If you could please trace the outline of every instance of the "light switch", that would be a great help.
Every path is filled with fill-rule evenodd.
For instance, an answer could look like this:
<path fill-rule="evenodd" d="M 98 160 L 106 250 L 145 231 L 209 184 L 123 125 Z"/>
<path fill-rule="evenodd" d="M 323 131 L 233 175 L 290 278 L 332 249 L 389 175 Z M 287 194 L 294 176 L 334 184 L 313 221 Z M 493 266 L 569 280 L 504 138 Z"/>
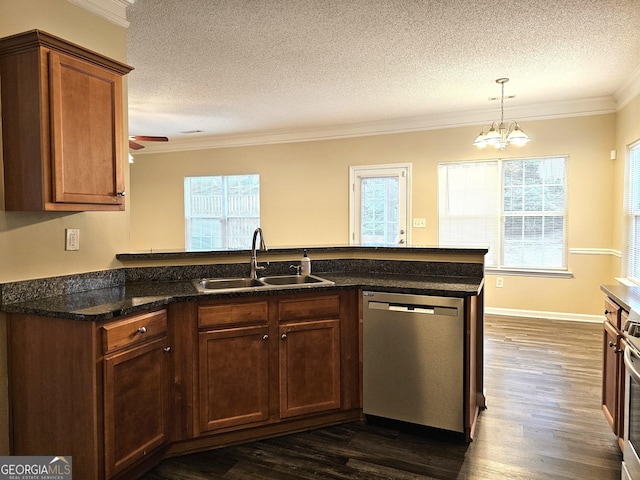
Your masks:
<path fill-rule="evenodd" d="M 426 219 L 424 218 L 414 218 L 413 221 L 413 227 L 416 228 L 426 228 Z"/>

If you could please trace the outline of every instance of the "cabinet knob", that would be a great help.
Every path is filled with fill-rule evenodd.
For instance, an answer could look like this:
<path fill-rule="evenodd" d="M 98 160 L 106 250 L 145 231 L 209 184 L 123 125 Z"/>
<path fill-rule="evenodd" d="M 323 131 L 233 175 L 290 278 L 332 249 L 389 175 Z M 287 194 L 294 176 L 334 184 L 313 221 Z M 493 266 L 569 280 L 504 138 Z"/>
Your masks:
<path fill-rule="evenodd" d="M 169 353 L 171 350 L 171 346 L 168 346 L 164 348 L 163 351 Z"/>
<path fill-rule="evenodd" d="M 266 341 L 266 339 L 267 341 L 269 337 L 266 333 L 265 335 L 263 335 L 262 339 Z"/>
<path fill-rule="evenodd" d="M 147 332 L 146 326 L 145 328 L 144 326 L 137 329 L 137 331 L 138 333 L 143 334 Z"/>
<path fill-rule="evenodd" d="M 611 348 L 615 347 L 615 343 L 613 341 L 609 341 L 608 346 L 609 344 L 610 349 Z"/>
<path fill-rule="evenodd" d="M 287 334 L 285 333 L 284 332 L 281 336 L 281 339 L 284 340 L 287 338 Z"/>
<path fill-rule="evenodd" d="M 122 192 L 117 192 L 117 196 L 122 197 L 123 197 L 127 194 L 126 193 L 125 191 L 120 191 Z"/>
<path fill-rule="evenodd" d="M 613 313 L 605 309 L 604 311 L 604 315 L 608 315 L 609 313 Z"/>

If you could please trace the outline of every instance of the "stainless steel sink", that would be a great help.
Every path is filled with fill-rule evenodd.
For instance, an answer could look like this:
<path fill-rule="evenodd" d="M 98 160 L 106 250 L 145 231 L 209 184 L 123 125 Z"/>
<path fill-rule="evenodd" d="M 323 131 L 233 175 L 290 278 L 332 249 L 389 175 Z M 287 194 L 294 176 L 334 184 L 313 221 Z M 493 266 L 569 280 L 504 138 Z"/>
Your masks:
<path fill-rule="evenodd" d="M 235 291 L 250 291 L 268 289 L 274 289 L 334 285 L 333 281 L 328 280 L 312 275 L 276 275 L 272 276 L 268 276 L 257 279 L 241 277 L 237 278 L 208 278 L 193 280 L 193 284 L 199 292 L 206 293 L 218 292 L 219 293 Z"/>
<path fill-rule="evenodd" d="M 268 285 L 275 285 L 279 286 L 294 285 L 315 284 L 326 283 L 334 283 L 315 276 L 307 275 L 283 275 L 281 276 L 273 276 L 261 277 L 260 281 Z"/>
<path fill-rule="evenodd" d="M 257 279 L 247 278 L 224 278 L 220 279 L 214 278 L 206 278 L 199 280 L 194 280 L 197 289 L 203 291 L 233 290 L 258 287 L 265 285 Z"/>

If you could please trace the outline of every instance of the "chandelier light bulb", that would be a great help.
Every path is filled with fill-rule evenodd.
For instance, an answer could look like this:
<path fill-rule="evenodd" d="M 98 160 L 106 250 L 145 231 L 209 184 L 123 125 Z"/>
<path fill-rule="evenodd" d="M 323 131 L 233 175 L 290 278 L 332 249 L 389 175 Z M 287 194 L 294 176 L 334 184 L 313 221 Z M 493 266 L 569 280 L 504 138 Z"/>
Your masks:
<path fill-rule="evenodd" d="M 491 145 L 502 150 L 509 144 L 513 144 L 517 146 L 522 146 L 531 140 L 527 134 L 523 132 L 519 125 L 516 121 L 512 121 L 505 124 L 504 119 L 504 84 L 510 80 L 507 78 L 500 78 L 495 81 L 501 85 L 501 115 L 500 122 L 493 122 L 489 125 L 484 126 L 472 145 L 482 148 Z M 487 127 L 489 129 L 485 135 L 484 132 Z"/>

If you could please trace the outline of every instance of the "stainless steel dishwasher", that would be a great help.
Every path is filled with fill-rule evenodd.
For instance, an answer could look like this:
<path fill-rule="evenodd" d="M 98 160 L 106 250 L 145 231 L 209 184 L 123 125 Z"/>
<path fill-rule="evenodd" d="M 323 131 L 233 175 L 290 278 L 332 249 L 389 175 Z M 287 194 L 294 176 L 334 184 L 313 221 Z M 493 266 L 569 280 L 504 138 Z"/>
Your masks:
<path fill-rule="evenodd" d="M 363 409 L 365 414 L 464 433 L 464 330 L 463 299 L 456 298 L 363 291 Z"/>

